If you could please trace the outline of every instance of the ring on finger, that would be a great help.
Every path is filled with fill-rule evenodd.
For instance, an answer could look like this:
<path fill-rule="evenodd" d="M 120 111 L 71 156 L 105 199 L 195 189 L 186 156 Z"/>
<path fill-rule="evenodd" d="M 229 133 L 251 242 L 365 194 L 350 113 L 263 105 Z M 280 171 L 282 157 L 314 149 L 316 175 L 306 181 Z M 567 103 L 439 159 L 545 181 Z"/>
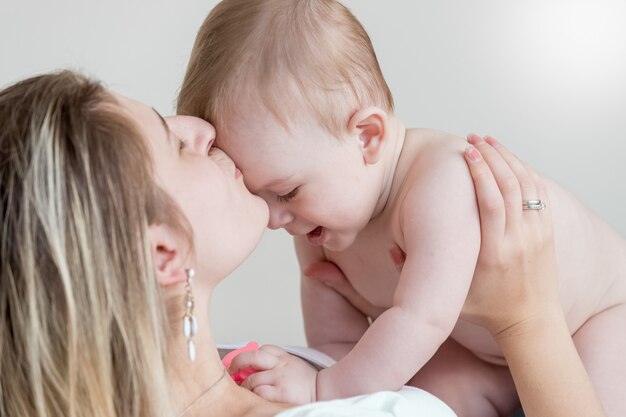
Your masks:
<path fill-rule="evenodd" d="M 543 210 L 547 207 L 546 206 L 545 202 L 542 201 L 537 199 L 538 200 L 525 200 L 522 202 L 522 206 L 523 210 Z"/>

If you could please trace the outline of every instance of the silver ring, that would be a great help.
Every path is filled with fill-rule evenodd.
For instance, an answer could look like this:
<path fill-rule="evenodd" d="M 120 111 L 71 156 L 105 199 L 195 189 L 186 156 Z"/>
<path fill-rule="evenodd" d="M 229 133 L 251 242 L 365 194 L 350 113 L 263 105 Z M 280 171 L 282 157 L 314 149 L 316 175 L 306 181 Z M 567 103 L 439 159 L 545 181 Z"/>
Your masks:
<path fill-rule="evenodd" d="M 540 200 L 525 200 L 522 202 L 522 206 L 523 210 L 543 210 L 546 208 L 546 204 Z"/>

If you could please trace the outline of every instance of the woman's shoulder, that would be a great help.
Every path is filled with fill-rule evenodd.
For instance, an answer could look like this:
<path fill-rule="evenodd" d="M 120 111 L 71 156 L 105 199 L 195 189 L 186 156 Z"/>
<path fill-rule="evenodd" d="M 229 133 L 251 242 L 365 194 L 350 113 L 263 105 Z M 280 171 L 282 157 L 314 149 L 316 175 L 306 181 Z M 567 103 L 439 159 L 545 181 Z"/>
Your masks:
<path fill-rule="evenodd" d="M 434 396 L 420 389 L 409 387 L 405 387 L 398 392 L 385 391 L 343 399 L 317 402 L 289 409 L 277 414 L 276 417 L 314 417 L 318 416 L 339 417 L 358 415 L 364 417 L 421 417 L 455 417 L 454 412 L 444 403 Z"/>

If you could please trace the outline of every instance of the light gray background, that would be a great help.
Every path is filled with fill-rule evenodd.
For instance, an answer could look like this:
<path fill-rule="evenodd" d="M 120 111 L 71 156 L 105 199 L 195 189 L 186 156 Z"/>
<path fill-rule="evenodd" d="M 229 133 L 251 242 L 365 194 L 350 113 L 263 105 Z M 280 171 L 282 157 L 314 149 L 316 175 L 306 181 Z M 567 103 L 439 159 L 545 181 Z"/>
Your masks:
<path fill-rule="evenodd" d="M 626 0 L 456 0 L 419 1 L 345 0 L 370 33 L 397 105 L 397 112 L 408 126 L 433 127 L 460 135 L 470 132 L 495 135 L 535 168 L 565 185 L 612 224 L 622 235 L 626 235 L 626 163 Z M 105 81 L 111 88 L 156 107 L 162 113 L 172 112 L 194 37 L 204 17 L 217 1 L 170 1 L 0 0 L 0 86 L 36 73 L 64 67 L 80 69 Z M 268 232 L 256 253 L 216 291 L 211 313 L 215 336 L 219 342 L 254 341 L 304 345 L 299 308 L 298 272 L 290 239 L 284 232 Z"/>

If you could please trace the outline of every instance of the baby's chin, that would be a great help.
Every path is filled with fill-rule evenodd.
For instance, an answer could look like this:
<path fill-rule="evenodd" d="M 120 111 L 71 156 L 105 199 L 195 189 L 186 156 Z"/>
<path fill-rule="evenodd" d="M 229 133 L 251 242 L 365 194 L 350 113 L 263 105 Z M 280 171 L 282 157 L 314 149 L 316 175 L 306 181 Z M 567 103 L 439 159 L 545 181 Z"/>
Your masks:
<path fill-rule="evenodd" d="M 325 229 L 326 236 L 322 245 L 326 250 L 334 252 L 338 252 L 346 250 L 353 244 L 356 239 L 357 233 L 340 232 L 335 232 Z"/>

